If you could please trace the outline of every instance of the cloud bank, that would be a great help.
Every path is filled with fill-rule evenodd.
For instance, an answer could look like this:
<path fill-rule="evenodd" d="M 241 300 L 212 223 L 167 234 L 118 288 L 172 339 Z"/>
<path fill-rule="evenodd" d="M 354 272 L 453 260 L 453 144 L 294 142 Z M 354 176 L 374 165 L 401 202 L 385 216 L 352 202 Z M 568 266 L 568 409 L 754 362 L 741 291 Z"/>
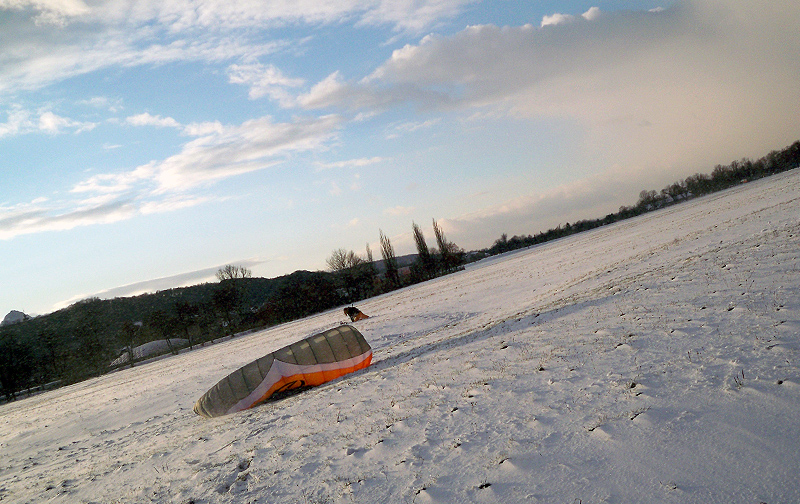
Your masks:
<path fill-rule="evenodd" d="M 181 152 L 160 161 L 155 161 L 126 172 L 96 174 L 75 185 L 70 192 L 75 198 L 0 207 L 0 239 L 9 239 L 21 235 L 45 231 L 66 230 L 81 226 L 115 222 L 139 215 L 170 211 L 204 203 L 211 199 L 192 191 L 224 179 L 268 168 L 280 163 L 291 154 L 319 149 L 335 136 L 342 121 L 338 116 L 328 115 L 314 118 L 299 118 L 292 122 L 278 123 L 267 117 L 246 121 L 240 125 L 225 127 L 213 125 L 195 129 L 204 130 L 205 134 L 184 144 Z M 142 114 L 128 117 L 130 125 L 182 128 L 174 119 Z"/>
<path fill-rule="evenodd" d="M 8 19 L 0 45 L 0 96 L 22 90 L 38 89 L 58 81 L 112 67 L 126 67 L 192 61 L 215 62 L 242 60 L 245 64 L 231 67 L 231 82 L 252 83 L 252 96 L 273 95 L 285 85 L 293 86 L 299 81 L 283 77 L 278 69 L 253 67 L 253 62 L 295 42 L 274 38 L 265 40 L 259 32 L 299 24 L 314 25 L 350 22 L 363 26 L 392 26 L 396 32 L 416 33 L 444 17 L 456 15 L 475 0 L 424 0 L 412 2 L 399 2 L 384 0 L 346 0 L 334 2 L 303 0 L 292 2 L 253 2 L 238 0 L 208 0 L 201 2 L 186 0 L 110 0 L 86 3 L 81 0 L 0 0 L 0 12 Z M 254 70 L 261 75 L 256 82 L 251 81 Z"/>
<path fill-rule="evenodd" d="M 731 156 L 757 157 L 796 140 L 797 119 L 800 115 L 800 30 L 800 6 L 788 0 L 760 4 L 722 0 L 700 1 L 687 0 L 667 8 L 643 12 L 603 12 L 594 7 L 580 15 L 555 14 L 544 17 L 540 26 L 473 25 L 451 36 L 431 35 L 397 50 L 373 72 L 357 81 L 335 72 L 298 97 L 298 106 L 308 109 L 386 109 L 411 102 L 424 111 L 508 116 L 527 121 L 559 121 L 577 126 L 582 134 L 581 143 L 575 148 L 593 155 L 587 161 L 587 175 L 614 167 L 630 173 L 653 172 L 647 186 L 673 180 L 697 171 L 710 171 L 714 164 L 730 162 Z M 631 203 L 629 196 L 620 191 L 605 195 L 618 204 Z M 528 211 L 528 226 L 534 226 L 534 212 Z M 499 208 L 485 210 L 494 216 L 502 214 Z"/>
<path fill-rule="evenodd" d="M 12 105 L 7 113 L 6 121 L 0 124 L 0 138 L 33 133 L 42 133 L 54 135 L 67 132 L 80 133 L 94 129 L 98 123 L 83 121 L 79 121 L 58 115 L 50 110 L 44 109 L 36 112 L 32 112 L 16 105 Z"/>
<path fill-rule="evenodd" d="M 800 71 L 800 32 L 787 28 L 800 19 L 794 2 L 772 2 L 767 6 L 738 2 L 681 2 L 670 9 L 652 12 L 621 12 L 603 14 L 592 8 L 579 18 L 538 28 L 530 25 L 516 27 L 472 26 L 451 37 L 427 36 L 419 43 L 393 51 L 392 57 L 360 82 L 346 82 L 337 74 L 330 75 L 299 100 L 307 109 L 343 105 L 379 106 L 389 101 L 417 101 L 423 106 L 443 108 L 492 108 L 518 117 L 533 118 L 561 117 L 579 121 L 594 137 L 597 147 L 619 156 L 645 148 L 646 155 L 633 157 L 669 156 L 678 144 L 695 150 L 710 143 L 730 145 L 756 134 L 758 149 L 781 143 L 800 106 L 796 100 Z"/>

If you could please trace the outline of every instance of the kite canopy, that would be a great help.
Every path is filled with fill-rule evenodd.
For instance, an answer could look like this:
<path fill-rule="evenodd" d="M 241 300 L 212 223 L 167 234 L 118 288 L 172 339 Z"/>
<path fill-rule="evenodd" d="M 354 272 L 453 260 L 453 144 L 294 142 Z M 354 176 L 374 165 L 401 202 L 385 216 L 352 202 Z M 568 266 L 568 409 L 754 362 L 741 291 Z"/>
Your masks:
<path fill-rule="evenodd" d="M 194 412 L 205 417 L 216 417 L 250 408 L 267 400 L 275 393 L 302 387 L 317 386 L 370 365 L 372 356 L 371 347 L 356 329 L 348 325 L 341 326 L 312 336 L 271 353 L 246 365 L 222 379 L 202 396 L 194 405 Z"/>

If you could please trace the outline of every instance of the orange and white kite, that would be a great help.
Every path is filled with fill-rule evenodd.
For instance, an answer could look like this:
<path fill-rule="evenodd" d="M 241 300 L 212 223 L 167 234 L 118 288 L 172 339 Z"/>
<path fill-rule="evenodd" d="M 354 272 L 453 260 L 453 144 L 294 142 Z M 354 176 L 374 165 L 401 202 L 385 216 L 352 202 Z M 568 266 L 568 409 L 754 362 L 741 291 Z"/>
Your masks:
<path fill-rule="evenodd" d="M 303 387 L 317 386 L 369 366 L 372 358 L 371 347 L 356 329 L 348 325 L 341 326 L 312 336 L 271 353 L 246 365 L 222 379 L 202 396 L 194 405 L 194 412 L 205 417 L 216 417 L 250 408 L 266 401 L 276 393 Z"/>

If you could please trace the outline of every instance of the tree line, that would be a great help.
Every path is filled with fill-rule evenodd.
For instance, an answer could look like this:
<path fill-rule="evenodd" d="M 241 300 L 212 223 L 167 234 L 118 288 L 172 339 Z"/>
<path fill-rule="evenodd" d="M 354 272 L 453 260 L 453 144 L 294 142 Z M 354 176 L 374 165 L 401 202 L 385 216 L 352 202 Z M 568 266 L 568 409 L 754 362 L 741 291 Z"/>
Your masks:
<path fill-rule="evenodd" d="M 349 304 L 371 296 L 437 277 L 458 270 L 465 263 L 465 252 L 454 243 L 448 240 L 435 218 L 432 224 L 437 247 L 429 248 L 420 225 L 412 221 L 412 232 L 417 252 L 408 266 L 401 266 L 390 239 L 379 229 L 379 239 L 382 261 L 375 261 L 369 243 L 366 246 L 366 255 L 362 257 L 353 251 L 342 248 L 334 250 L 326 262 L 335 279 L 338 290 L 342 298 Z"/>
<path fill-rule="evenodd" d="M 344 302 L 337 289 L 337 281 L 332 273 L 300 271 L 273 279 L 253 278 L 250 271 L 243 267 L 230 265 L 217 271 L 218 282 L 168 290 L 133 297 L 109 299 L 89 298 L 58 311 L 0 327 L 0 396 L 12 401 L 19 392 L 59 386 L 76 382 L 111 371 L 110 363 L 119 356 L 128 355 L 124 366 L 136 366 L 133 348 L 152 341 L 165 340 L 173 354 L 179 351 L 178 341 L 185 340 L 190 348 L 205 345 L 239 332 L 288 321 L 340 305 Z"/>
<path fill-rule="evenodd" d="M 744 183 L 786 171 L 800 166 L 800 140 L 781 150 L 773 151 L 761 158 L 754 161 L 747 158 L 732 162 L 727 165 L 716 165 L 710 174 L 697 173 L 684 179 L 665 186 L 660 192 L 653 190 L 641 190 L 637 203 L 632 206 L 621 206 L 617 212 L 609 214 L 602 218 L 567 223 L 533 235 L 514 236 L 510 238 L 504 232 L 489 248 L 482 251 L 484 255 L 493 255 L 542 243 L 633 217 L 696 197 L 723 190 Z"/>

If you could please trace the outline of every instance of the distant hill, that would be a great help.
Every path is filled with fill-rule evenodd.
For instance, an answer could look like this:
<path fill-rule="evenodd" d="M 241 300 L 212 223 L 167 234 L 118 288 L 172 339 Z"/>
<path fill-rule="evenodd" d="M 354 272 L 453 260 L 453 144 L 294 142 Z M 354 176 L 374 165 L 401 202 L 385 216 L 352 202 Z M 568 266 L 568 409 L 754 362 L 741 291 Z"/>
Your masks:
<path fill-rule="evenodd" d="M 29 319 L 30 317 L 24 313 L 16 310 L 11 310 L 5 317 L 1 323 L 0 321 L 0 326 L 4 326 L 22 322 Z"/>
<path fill-rule="evenodd" d="M 418 259 L 418 254 L 406 254 L 408 255 L 398 256 L 396 258 L 398 268 L 408 267 L 412 265 Z M 384 273 L 386 270 L 385 262 L 381 259 L 379 259 L 374 261 L 375 268 L 378 273 Z"/>
<path fill-rule="evenodd" d="M 30 317 L 20 311 L 13 311 L 3 320 L 0 332 L 0 366 L 8 372 L 0 377 L 0 393 L 11 399 L 17 390 L 56 381 L 67 384 L 106 372 L 110 363 L 119 356 L 122 349 L 168 338 L 184 338 L 195 344 L 203 344 L 242 330 L 280 323 L 345 303 L 337 292 L 335 276 L 329 272 L 313 272 L 300 270 L 277 278 L 244 278 L 171 289 L 129 297 L 108 299 L 90 298 L 79 301 L 66 308 L 45 315 Z"/>

